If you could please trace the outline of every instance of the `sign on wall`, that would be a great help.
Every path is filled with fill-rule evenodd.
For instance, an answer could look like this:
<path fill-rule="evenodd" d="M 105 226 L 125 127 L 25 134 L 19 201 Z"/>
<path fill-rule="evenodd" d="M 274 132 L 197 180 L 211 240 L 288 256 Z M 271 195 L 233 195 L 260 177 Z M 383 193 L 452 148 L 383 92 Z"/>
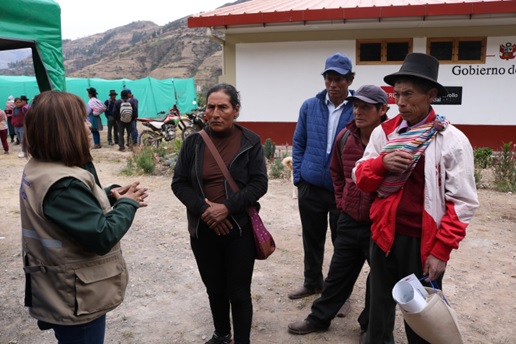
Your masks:
<path fill-rule="evenodd" d="M 435 98 L 432 104 L 439 105 L 462 105 L 462 86 L 445 86 L 448 91 L 448 95 L 447 96 Z M 387 93 L 388 97 L 388 104 L 396 104 L 394 95 L 393 86 L 382 86 L 381 88 Z"/>

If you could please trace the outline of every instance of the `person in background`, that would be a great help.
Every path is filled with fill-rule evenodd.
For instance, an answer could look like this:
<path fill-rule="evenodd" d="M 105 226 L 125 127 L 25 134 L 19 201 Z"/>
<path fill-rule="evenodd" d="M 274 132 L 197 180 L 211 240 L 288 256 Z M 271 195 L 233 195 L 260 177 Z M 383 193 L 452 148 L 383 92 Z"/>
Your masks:
<path fill-rule="evenodd" d="M 352 180 L 351 172 L 357 160 L 361 158 L 374 128 L 387 119 L 388 101 L 387 94 L 379 86 L 367 85 L 361 87 L 351 96 L 346 99 L 353 102 L 353 109 L 354 119 L 338 134 L 334 145 L 330 169 L 335 193 L 336 205 L 340 212 L 337 228 L 337 234 L 334 244 L 334 250 L 327 278 L 325 280 L 321 297 L 314 301 L 311 308 L 311 312 L 305 320 L 295 322 L 288 325 L 289 333 L 303 335 L 313 332 L 326 330 L 352 292 L 354 286 L 365 261 L 369 263 L 370 225 L 369 210 L 375 195 L 360 191 Z M 359 344 L 365 344 L 369 315 L 369 288 L 366 282 L 365 306 L 358 319 L 361 331 Z"/>
<path fill-rule="evenodd" d="M 23 145 L 24 131 L 24 121 L 26 112 L 28 111 L 21 99 L 17 97 L 14 99 L 15 107 L 13 110 L 13 116 L 11 122 L 14 128 L 17 138 L 21 145 L 21 149 L 18 155 L 19 159 L 25 157 L 24 149 Z"/>
<path fill-rule="evenodd" d="M 354 93 L 349 88 L 354 79 L 355 74 L 352 70 L 351 60 L 345 55 L 341 53 L 335 53 L 326 59 L 325 67 L 322 73 L 326 89 L 306 101 L 302 104 L 293 138 L 293 161 L 294 183 L 298 188 L 298 204 L 302 227 L 302 233 L 304 253 L 304 281 L 301 287 L 288 294 L 289 299 L 297 299 L 321 292 L 323 285 L 323 276 L 322 269 L 327 229 L 329 223 L 332 241 L 334 243 L 339 212 L 336 207 L 333 186 L 330 173 L 330 160 L 334 141 L 336 136 L 353 118 L 353 104 L 345 99 Z M 347 301 L 339 315 L 344 316 L 350 311 L 350 305 Z"/>
<path fill-rule="evenodd" d="M 127 90 L 123 90 L 121 93 L 121 99 L 117 100 L 115 104 L 115 113 L 114 111 L 115 118 L 119 132 L 118 133 L 118 137 L 119 151 L 125 151 L 124 140 L 124 131 L 126 132 L 127 140 L 127 146 L 132 147 L 133 145 L 131 135 L 133 126 L 133 122 L 135 122 L 135 110 L 134 105 L 129 99 Z M 120 111 L 122 103 L 127 103 L 127 101 L 130 105 L 132 110 L 132 118 L 130 122 L 125 122 L 121 121 Z"/>
<path fill-rule="evenodd" d="M 118 143 L 118 128 L 117 123 L 115 119 L 115 112 L 116 96 L 118 95 L 115 90 L 110 90 L 109 97 L 104 103 L 106 107 L 105 115 L 107 120 L 108 127 L 108 131 L 107 135 L 108 143 L 111 147 L 114 143 Z M 113 140 L 114 137 L 114 142 Z"/>
<path fill-rule="evenodd" d="M 135 146 L 138 142 L 138 132 L 136 119 L 138 118 L 138 99 L 133 95 L 131 90 L 130 89 L 126 89 L 129 101 L 133 106 L 133 111 L 134 119 L 132 123 L 132 127 L 131 134 L 132 142 Z M 129 144 L 129 139 L 128 142 Z"/>
<path fill-rule="evenodd" d="M 103 189 L 100 184 L 90 151 L 86 106 L 80 98 L 73 94 L 55 91 L 46 91 L 36 96 L 26 116 L 26 134 L 23 141 L 24 150 L 31 158 L 24 168 L 20 189 L 20 206 L 23 268 L 25 273 L 25 304 L 31 315 L 38 320 L 38 327 L 43 330 L 53 329 L 55 336 L 60 344 L 103 344 L 105 335 L 106 314 L 122 303 L 128 280 L 128 273 L 119 242 L 129 229 L 139 208 L 146 206 L 147 189 L 140 186 L 137 181 L 125 186 L 113 185 Z"/>
<path fill-rule="evenodd" d="M 12 125 L 13 109 L 16 107 L 14 101 L 14 97 L 10 94 L 6 103 L 5 108 L 5 112 L 7 117 L 8 133 L 9 137 L 10 135 L 11 143 L 17 145 L 19 144 L 19 140 L 17 139 L 15 144 L 14 141 L 15 136 L 14 126 Z"/>
<path fill-rule="evenodd" d="M 22 106 L 26 109 L 24 110 L 28 110 L 30 107 L 29 103 L 28 105 L 29 97 L 28 99 L 25 95 L 21 95 L 20 98 L 21 102 L 22 100 Z"/>
<path fill-rule="evenodd" d="M 101 122 L 100 114 L 96 114 L 95 109 L 98 108 L 100 102 L 97 98 L 97 92 L 95 88 L 91 87 L 87 89 L 89 100 L 87 104 L 88 116 L 89 121 L 91 125 L 90 129 L 93 137 L 94 144 L 93 149 L 101 149 L 100 135 L 99 131 L 103 130 L 102 120 Z"/>
<path fill-rule="evenodd" d="M 394 97 L 399 110 L 399 115 L 383 123 L 373 131 L 363 157 L 357 163 L 352 175 L 359 189 L 367 193 L 376 193 L 371 209 L 370 286 L 371 297 L 369 325 L 367 335 L 367 343 L 372 344 L 394 343 L 395 302 L 392 296 L 392 289 L 399 280 L 411 274 L 419 278 L 427 277 L 423 282 L 428 286 L 430 281 L 436 281 L 438 286 L 442 289 L 442 279 L 452 250 L 457 249 L 479 204 L 475 185 L 473 155 L 472 148 L 466 136 L 442 116 L 436 114 L 431 104 L 436 97 L 444 97 L 448 93 L 445 87 L 437 82 L 439 61 L 432 56 L 421 53 L 410 53 L 406 57 L 399 71 L 384 77 L 385 82 L 394 87 Z M 405 323 L 405 327 L 408 343 L 428 343 L 421 338 Z"/>
<path fill-rule="evenodd" d="M 0 140 L 2 144 L 2 146 L 4 150 L 4 154 L 9 154 L 9 145 L 7 140 L 8 134 L 7 117 L 4 111 L 0 109 Z"/>
<path fill-rule="evenodd" d="M 236 124 L 235 120 L 239 115 L 241 107 L 238 91 L 231 85 L 219 83 L 208 90 L 206 113 L 209 119 L 209 127 L 204 129 L 210 137 L 239 188 L 236 192 L 229 187 L 219 166 L 199 133 L 193 133 L 186 138 L 181 148 L 172 180 L 172 189 L 177 198 L 186 206 L 191 245 L 202 280 L 207 290 L 215 331 L 212 337 L 206 344 L 232 344 L 230 313 L 233 321 L 234 344 L 245 344 L 250 342 L 253 309 L 251 294 L 251 284 L 256 254 L 254 238 L 249 216 L 246 211 L 248 207 L 259 207 L 258 200 L 267 192 L 268 182 L 264 153 L 260 137 L 253 132 Z"/>

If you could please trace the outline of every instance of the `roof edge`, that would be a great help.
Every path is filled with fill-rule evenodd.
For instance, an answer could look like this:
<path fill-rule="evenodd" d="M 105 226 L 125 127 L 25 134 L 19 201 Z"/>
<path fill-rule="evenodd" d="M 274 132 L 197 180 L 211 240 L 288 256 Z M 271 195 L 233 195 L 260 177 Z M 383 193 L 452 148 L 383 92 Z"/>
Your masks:
<path fill-rule="evenodd" d="M 491 2 L 449 3 L 400 6 L 383 6 L 344 8 L 314 9 L 266 12 L 206 16 L 205 15 L 193 16 L 188 18 L 188 28 L 207 27 L 224 27 L 246 25 L 265 25 L 275 23 L 282 23 L 316 21 L 324 21 L 335 20 L 344 21 L 348 19 L 371 19 L 417 17 L 465 15 L 471 16 L 476 15 L 516 13 L 516 1 L 495 1 Z"/>

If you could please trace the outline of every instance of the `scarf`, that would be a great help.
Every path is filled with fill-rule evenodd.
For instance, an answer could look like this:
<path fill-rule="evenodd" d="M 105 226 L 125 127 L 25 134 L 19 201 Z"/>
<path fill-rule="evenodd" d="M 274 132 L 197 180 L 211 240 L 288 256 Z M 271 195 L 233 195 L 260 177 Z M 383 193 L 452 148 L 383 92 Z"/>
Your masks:
<path fill-rule="evenodd" d="M 436 114 L 434 122 L 429 122 L 400 134 L 387 142 L 381 153 L 382 156 L 391 152 L 398 150 L 406 152 L 413 155 L 413 162 L 403 173 L 397 173 L 387 172 L 377 191 L 379 198 L 386 198 L 392 194 L 396 193 L 405 184 L 425 150 L 438 132 L 444 131 L 450 122 L 444 117 Z"/>

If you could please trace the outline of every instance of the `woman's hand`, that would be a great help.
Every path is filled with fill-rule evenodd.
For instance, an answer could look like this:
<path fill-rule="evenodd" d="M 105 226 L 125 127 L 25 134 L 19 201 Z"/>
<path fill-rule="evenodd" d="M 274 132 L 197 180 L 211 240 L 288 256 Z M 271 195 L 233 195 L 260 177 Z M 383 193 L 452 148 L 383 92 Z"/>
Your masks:
<path fill-rule="evenodd" d="M 201 218 L 210 228 L 214 230 L 217 235 L 227 235 L 232 228 L 232 224 L 227 218 L 229 215 L 229 211 L 224 204 L 215 203 L 205 199 L 205 201 L 209 206 L 204 212 L 201 216 Z"/>
<path fill-rule="evenodd" d="M 117 200 L 124 198 L 128 198 L 132 199 L 137 202 L 138 202 L 140 207 L 145 207 L 148 205 L 143 201 L 148 197 L 147 188 L 143 188 L 139 186 L 140 182 L 136 181 L 128 185 L 116 188 L 111 189 L 111 195 Z"/>

